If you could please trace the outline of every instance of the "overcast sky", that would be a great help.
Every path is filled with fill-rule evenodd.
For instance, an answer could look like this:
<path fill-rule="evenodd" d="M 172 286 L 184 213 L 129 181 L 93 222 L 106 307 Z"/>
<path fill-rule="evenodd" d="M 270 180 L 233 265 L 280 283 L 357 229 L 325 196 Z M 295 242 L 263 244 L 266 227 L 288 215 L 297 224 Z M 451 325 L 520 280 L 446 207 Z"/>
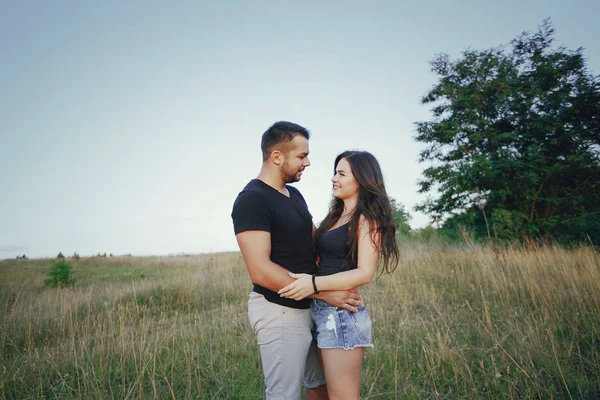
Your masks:
<path fill-rule="evenodd" d="M 233 200 L 246 183 L 257 175 L 261 165 L 260 136 L 275 120 L 290 120 L 311 130 L 310 157 L 312 163 L 296 186 L 303 192 L 317 225 L 326 213 L 331 195 L 330 179 L 335 155 L 349 148 L 371 151 L 382 165 L 389 194 L 405 205 L 413 216 L 412 228 L 427 226 L 428 217 L 411 210 L 424 197 L 416 192 L 416 183 L 425 166 L 416 162 L 421 145 L 414 141 L 414 122 L 431 118 L 428 107 L 420 104 L 420 99 L 437 80 L 428 63 L 440 51 L 457 58 L 466 48 L 483 49 L 505 44 L 524 30 L 534 31 L 549 16 L 556 29 L 557 44 L 573 49 L 583 45 L 591 72 L 600 73 L 598 1 L 353 1 L 222 1 L 18 1 L 0 0 L 0 259 L 25 254 L 29 257 L 102 253 L 143 255 L 237 250 L 230 215 Z"/>

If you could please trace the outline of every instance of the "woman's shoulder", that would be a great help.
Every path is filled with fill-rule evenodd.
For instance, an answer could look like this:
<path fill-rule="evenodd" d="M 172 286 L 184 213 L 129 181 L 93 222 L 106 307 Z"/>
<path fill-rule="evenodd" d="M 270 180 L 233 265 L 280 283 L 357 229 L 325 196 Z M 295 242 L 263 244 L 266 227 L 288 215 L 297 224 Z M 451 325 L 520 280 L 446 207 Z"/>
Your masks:
<path fill-rule="evenodd" d="M 376 241 L 380 240 L 380 226 L 378 221 L 370 219 L 362 213 L 359 217 L 358 222 L 357 233 L 359 237 L 365 237 L 370 236 L 372 240 L 376 240 Z"/>
<path fill-rule="evenodd" d="M 366 215 L 362 214 L 361 213 L 358 219 L 358 227 L 359 229 L 363 229 L 370 230 L 376 228 L 377 222 L 368 218 Z"/>

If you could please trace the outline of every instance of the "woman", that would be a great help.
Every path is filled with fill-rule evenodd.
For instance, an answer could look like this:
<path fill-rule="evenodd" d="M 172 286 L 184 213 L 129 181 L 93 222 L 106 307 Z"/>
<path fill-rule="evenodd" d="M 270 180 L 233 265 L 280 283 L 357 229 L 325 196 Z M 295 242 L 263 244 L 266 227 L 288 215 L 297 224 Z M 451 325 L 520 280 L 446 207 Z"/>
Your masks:
<path fill-rule="evenodd" d="M 346 151 L 337 157 L 334 164 L 333 199 L 329 212 L 315 233 L 315 246 L 318 257 L 317 275 L 289 273 L 296 280 L 278 292 L 282 296 L 299 300 L 323 290 L 346 290 L 372 282 L 379 260 L 383 271 L 390 273 L 395 269 L 399 256 L 395 238 L 395 226 L 379 163 L 371 153 L 359 151 Z M 337 399 L 359 399 L 361 370 L 364 347 L 371 347 L 371 321 L 364 305 L 355 313 L 334 307 L 323 301 L 315 299 L 311 303 L 315 333 L 322 358 L 330 400 Z"/>

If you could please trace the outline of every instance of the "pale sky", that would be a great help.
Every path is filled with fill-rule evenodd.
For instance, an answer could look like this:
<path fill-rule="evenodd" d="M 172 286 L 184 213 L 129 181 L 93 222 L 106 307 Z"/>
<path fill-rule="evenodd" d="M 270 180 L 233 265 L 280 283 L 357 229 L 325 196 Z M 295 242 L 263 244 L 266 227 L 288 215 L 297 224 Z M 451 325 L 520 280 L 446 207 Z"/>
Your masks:
<path fill-rule="evenodd" d="M 24 253 L 29 257 L 101 253 L 151 255 L 237 250 L 230 214 L 235 195 L 258 173 L 261 164 L 260 135 L 275 121 L 288 119 L 311 130 L 310 159 L 312 163 L 296 186 L 303 192 L 317 225 L 326 214 L 331 196 L 330 180 L 335 156 L 346 149 L 369 150 L 379 159 L 385 176 L 388 193 L 406 206 L 413 216 L 412 228 L 427 226 L 429 218 L 411 209 L 425 198 L 417 193 L 417 182 L 425 166 L 416 162 L 421 145 L 414 141 L 414 122 L 430 119 L 429 109 L 419 101 L 437 80 L 428 63 L 437 53 L 446 52 L 456 59 L 467 48 L 484 49 L 506 44 L 524 30 L 533 31 L 549 16 L 555 26 L 557 43 L 572 49 L 583 46 L 591 73 L 600 74 L 599 1 L 372 1 L 228 1 L 224 2 L 180 1 L 0 1 L 0 260 Z"/>

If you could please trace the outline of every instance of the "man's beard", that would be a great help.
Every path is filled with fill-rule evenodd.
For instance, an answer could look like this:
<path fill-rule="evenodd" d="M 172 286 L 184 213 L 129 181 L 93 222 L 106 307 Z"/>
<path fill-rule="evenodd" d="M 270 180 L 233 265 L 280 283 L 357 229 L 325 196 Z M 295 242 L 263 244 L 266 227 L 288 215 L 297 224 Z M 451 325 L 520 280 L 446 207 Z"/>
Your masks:
<path fill-rule="evenodd" d="M 281 173 L 283 179 L 285 183 L 291 183 L 296 182 L 300 180 L 300 178 L 297 174 L 302 171 L 300 170 L 292 170 L 286 160 L 285 160 L 282 166 Z"/>

